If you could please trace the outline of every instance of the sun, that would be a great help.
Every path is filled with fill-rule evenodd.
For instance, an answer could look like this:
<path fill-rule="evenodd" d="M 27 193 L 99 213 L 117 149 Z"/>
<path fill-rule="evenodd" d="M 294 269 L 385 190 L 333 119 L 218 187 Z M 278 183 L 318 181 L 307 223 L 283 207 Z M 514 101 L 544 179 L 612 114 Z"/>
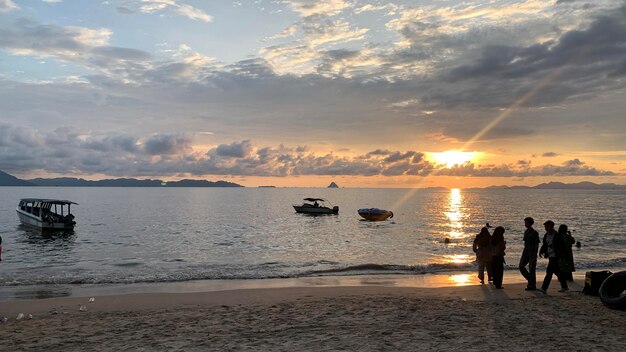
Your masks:
<path fill-rule="evenodd" d="M 450 168 L 456 165 L 462 165 L 466 163 L 475 159 L 480 153 L 478 152 L 469 152 L 453 150 L 449 150 L 449 151 L 429 153 L 431 159 L 435 161 L 436 163 L 445 165 L 446 167 Z"/>

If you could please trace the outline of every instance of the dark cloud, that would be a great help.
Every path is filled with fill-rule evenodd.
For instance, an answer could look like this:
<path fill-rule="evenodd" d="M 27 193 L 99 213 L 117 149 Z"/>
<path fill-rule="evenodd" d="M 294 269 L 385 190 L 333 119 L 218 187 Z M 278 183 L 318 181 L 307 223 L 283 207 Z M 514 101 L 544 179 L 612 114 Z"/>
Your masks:
<path fill-rule="evenodd" d="M 210 150 L 204 156 L 191 152 L 189 138 L 180 135 L 156 134 L 142 140 L 128 135 L 87 136 L 71 129 L 60 129 L 47 133 L 25 130 L 8 126 L 3 126 L 0 136 L 0 170 L 23 172 L 38 169 L 64 174 L 85 174 L 96 173 L 114 176 L 170 176 L 182 174 L 207 175 L 272 176 L 306 175 L 399 176 L 405 175 L 428 176 L 435 170 L 434 165 L 424 159 L 423 153 L 392 151 L 386 154 L 376 150 L 367 154 L 367 158 L 338 157 L 331 154 L 320 156 L 308 153 L 304 148 L 270 147 L 256 148 L 248 141 L 220 145 Z M 550 164 L 532 167 L 528 161 L 522 161 L 512 165 L 476 165 L 470 163 L 448 169 L 437 169 L 437 175 L 488 177 L 573 176 L 614 176 L 613 172 L 601 170 L 588 166 L 577 158 L 557 166 Z M 43 145 L 31 142 L 35 140 L 42 141 Z"/>
<path fill-rule="evenodd" d="M 440 168 L 425 159 L 424 153 L 413 151 L 390 151 L 376 150 L 359 157 L 337 156 L 333 154 L 317 155 L 302 147 L 255 147 L 250 140 L 219 145 L 203 153 L 193 151 L 191 147 L 192 140 L 187 136 L 178 134 L 155 134 L 143 139 L 125 134 L 110 134 L 96 135 L 82 132 L 72 128 L 61 128 L 48 132 L 44 132 L 6 125 L 0 125 L 0 170 L 25 173 L 34 170 L 41 170 L 68 175 L 103 174 L 119 177 L 138 176 L 214 175 L 267 176 L 282 177 L 295 175 L 396 176 L 414 176 L 421 177 L 433 174 L 449 176 L 503 177 L 558 176 L 615 176 L 613 172 L 598 169 L 587 165 L 579 159 L 569 160 L 560 165 L 551 164 L 534 166 L 528 161 L 522 160 L 514 164 L 490 165 L 477 165 L 469 163 L 451 168 Z"/>
<path fill-rule="evenodd" d="M 433 103 L 448 106 L 462 106 L 471 101 L 471 105 L 495 106 L 510 105 L 517 98 L 527 95 L 526 99 L 522 101 L 522 106 L 541 106 L 545 104 L 553 104 L 584 93 L 588 95 L 595 91 L 623 87 L 623 82 L 618 77 L 626 55 L 626 5 L 607 14 L 597 17 L 585 30 L 572 30 L 563 34 L 556 40 L 524 47 L 501 45 L 488 45 L 482 51 L 481 57 L 470 64 L 464 64 L 453 69 L 446 74 L 448 80 L 456 84 L 467 82 L 482 89 L 466 90 L 452 98 L 447 92 L 429 95 Z"/>
<path fill-rule="evenodd" d="M 144 149 L 147 154 L 154 155 L 160 155 L 177 154 L 190 151 L 191 149 L 191 139 L 185 135 L 165 134 L 155 134 L 144 141 Z"/>
<path fill-rule="evenodd" d="M 408 159 L 412 157 L 417 153 L 413 151 L 409 151 L 404 153 L 399 152 L 395 152 L 386 157 L 383 161 L 386 163 L 391 163 L 399 161 Z"/>
<path fill-rule="evenodd" d="M 151 55 L 143 51 L 134 49 L 108 46 L 100 46 L 92 49 L 92 53 L 96 54 L 103 57 L 106 57 L 118 60 L 147 60 L 151 58 Z"/>
<path fill-rule="evenodd" d="M 611 171 L 602 170 L 589 166 L 577 159 L 564 162 L 560 165 L 555 165 L 549 164 L 532 167 L 529 162 L 525 161 L 521 163 L 512 164 L 490 165 L 477 165 L 469 163 L 448 169 L 443 169 L 438 172 L 438 175 L 453 176 L 493 177 L 523 177 L 546 176 L 616 176 L 617 174 Z"/>
<path fill-rule="evenodd" d="M 126 7 L 121 6 L 117 6 L 116 9 L 118 13 L 125 14 L 131 14 L 135 13 L 135 11 L 130 9 Z"/>
<path fill-rule="evenodd" d="M 234 142 L 228 145 L 224 144 L 217 147 L 215 151 L 216 155 L 224 157 L 242 158 L 248 156 L 252 150 L 252 146 L 250 140 L 239 142 Z"/>
<path fill-rule="evenodd" d="M 555 157 L 559 155 L 558 153 L 554 152 L 546 152 L 542 154 L 542 157 Z"/>

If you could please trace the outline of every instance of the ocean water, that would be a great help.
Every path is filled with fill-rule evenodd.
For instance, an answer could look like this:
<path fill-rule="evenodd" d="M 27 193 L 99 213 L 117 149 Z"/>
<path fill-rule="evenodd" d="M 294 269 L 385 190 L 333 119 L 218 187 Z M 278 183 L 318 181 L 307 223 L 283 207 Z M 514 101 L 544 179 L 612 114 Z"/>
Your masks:
<path fill-rule="evenodd" d="M 514 269 L 522 252 L 523 217 L 534 216 L 541 235 L 545 219 L 567 224 L 583 248 L 573 250 L 577 268 L 626 267 L 626 191 L 587 190 L 462 190 L 253 188 L 44 188 L 0 187 L 0 234 L 3 239 L 3 251 L 0 266 L 0 286 L 59 284 L 101 284 L 231 279 L 254 279 L 327 275 L 392 274 L 418 275 L 423 273 L 473 270 L 475 265 L 471 245 L 475 235 L 486 222 L 506 227 L 507 265 Z M 69 199 L 80 204 L 72 208 L 78 222 L 73 235 L 44 236 L 21 227 L 15 209 L 19 199 L 26 197 Z M 291 205 L 300 203 L 303 197 L 323 197 L 340 207 L 339 215 L 313 217 L 295 213 Z M 390 221 L 372 223 L 360 220 L 356 210 L 364 207 L 377 207 L 392 210 L 396 216 Z M 540 267 L 545 267 L 545 261 L 540 258 Z"/>

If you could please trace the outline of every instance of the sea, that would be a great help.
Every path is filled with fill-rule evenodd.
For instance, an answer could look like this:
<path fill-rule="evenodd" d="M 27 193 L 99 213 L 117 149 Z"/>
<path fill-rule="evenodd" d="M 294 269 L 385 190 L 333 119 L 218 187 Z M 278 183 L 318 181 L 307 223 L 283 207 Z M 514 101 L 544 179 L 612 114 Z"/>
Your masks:
<path fill-rule="evenodd" d="M 128 188 L 0 187 L 0 234 L 3 240 L 0 267 L 0 288 L 52 284 L 84 284 L 93 285 L 180 282 L 195 280 L 234 280 L 356 275 L 419 275 L 452 271 L 471 272 L 476 266 L 472 246 L 473 238 L 486 223 L 505 228 L 507 269 L 516 268 L 523 246 L 523 219 L 528 216 L 535 217 L 537 230 L 543 235 L 543 222 L 549 219 L 557 224 L 567 224 L 581 247 L 573 249 L 577 270 L 626 266 L 626 190 L 462 189 L 250 188 Z M 15 210 L 20 199 L 26 197 L 68 199 L 80 204 L 71 207 L 77 224 L 73 234 L 42 235 L 21 226 Z M 339 207 L 339 215 L 311 216 L 295 213 L 292 204 L 301 204 L 304 197 L 323 197 Z M 357 213 L 357 209 L 371 207 L 393 210 L 394 217 L 388 221 L 376 222 L 363 221 Z M 545 260 L 540 259 L 539 268 L 545 267 Z"/>

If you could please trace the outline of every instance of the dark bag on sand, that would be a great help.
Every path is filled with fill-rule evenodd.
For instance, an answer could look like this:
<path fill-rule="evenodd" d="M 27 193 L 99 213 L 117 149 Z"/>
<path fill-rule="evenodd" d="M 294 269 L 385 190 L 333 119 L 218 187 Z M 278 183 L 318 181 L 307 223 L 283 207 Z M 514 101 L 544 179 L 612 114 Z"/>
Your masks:
<path fill-rule="evenodd" d="M 596 271 L 598 272 L 591 271 L 587 271 L 585 277 L 585 285 L 582 292 L 589 295 L 598 295 L 600 287 L 607 277 L 608 278 L 613 273 L 609 271 Z"/>

